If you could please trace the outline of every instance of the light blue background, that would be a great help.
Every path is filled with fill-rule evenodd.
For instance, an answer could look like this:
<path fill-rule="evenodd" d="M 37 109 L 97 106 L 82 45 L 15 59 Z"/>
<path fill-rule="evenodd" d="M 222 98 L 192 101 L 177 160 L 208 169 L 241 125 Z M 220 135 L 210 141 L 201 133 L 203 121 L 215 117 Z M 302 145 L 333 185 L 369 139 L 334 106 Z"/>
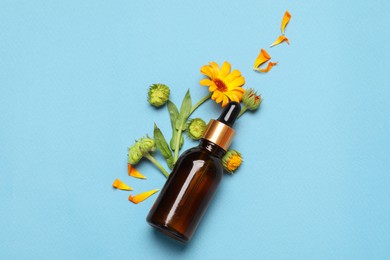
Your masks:
<path fill-rule="evenodd" d="M 0 259 L 377 259 L 390 259 L 390 129 L 389 40 L 388 1 L 193 1 L 189 3 L 182 1 L 37 1 L 0 0 Z M 134 193 L 162 187 L 165 179 L 150 163 L 142 162 L 138 169 L 148 177 L 147 182 L 127 177 L 127 149 L 135 139 L 152 132 L 154 119 L 166 135 L 171 134 L 167 109 L 155 110 L 146 101 L 146 91 L 149 84 L 161 82 L 171 86 L 173 101 L 178 104 L 189 87 L 195 102 L 207 93 L 207 89 L 199 86 L 200 67 L 210 61 L 224 62 L 228 61 L 246 77 L 246 88 L 253 87 L 263 94 L 264 101 L 259 112 L 245 115 L 236 126 L 238 134 L 232 147 L 242 151 L 245 161 L 237 175 L 225 177 L 218 194 L 189 246 L 183 246 L 162 236 L 146 224 L 145 218 L 156 196 L 138 205 L 126 201 L 129 192 L 113 190 L 110 185 L 117 176 L 136 189 Z M 252 72 L 252 64 L 260 49 L 264 47 L 279 64 L 268 75 Z M 285 31 L 292 44 L 268 48 L 280 33 L 281 18 L 287 8 L 293 17 Z M 218 116 L 221 108 L 209 101 L 193 115 L 207 119 Z M 197 144 L 186 139 L 186 149 Z"/>

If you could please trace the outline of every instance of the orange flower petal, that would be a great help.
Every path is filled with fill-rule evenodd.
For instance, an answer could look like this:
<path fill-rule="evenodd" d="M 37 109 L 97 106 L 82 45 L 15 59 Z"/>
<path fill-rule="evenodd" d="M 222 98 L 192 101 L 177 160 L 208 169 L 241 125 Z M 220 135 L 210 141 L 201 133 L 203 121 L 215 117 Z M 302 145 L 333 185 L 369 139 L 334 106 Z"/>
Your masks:
<path fill-rule="evenodd" d="M 271 56 L 262 48 L 259 54 L 254 63 L 254 69 L 259 67 L 262 64 L 266 62 L 271 59 Z"/>
<path fill-rule="evenodd" d="M 221 103 L 222 102 L 225 95 L 223 94 L 222 94 L 218 96 L 215 101 L 217 102 L 215 103 Z"/>
<path fill-rule="evenodd" d="M 213 99 L 211 100 L 216 100 L 220 95 L 224 95 L 218 90 L 215 90 L 213 93 L 211 98 Z"/>
<path fill-rule="evenodd" d="M 212 84 L 209 86 L 209 90 L 210 92 L 214 92 L 217 88 L 218 87 L 214 84 L 216 83 Z"/>
<path fill-rule="evenodd" d="M 272 47 L 281 43 L 285 41 L 289 44 L 290 44 L 288 38 L 283 35 L 282 35 L 278 37 L 277 40 L 269 47 Z"/>
<path fill-rule="evenodd" d="M 262 72 L 264 73 L 269 72 L 272 68 L 273 66 L 277 65 L 277 62 L 272 62 L 270 61 L 267 65 L 267 67 L 263 69 L 256 69 L 256 71 Z"/>
<path fill-rule="evenodd" d="M 158 191 L 158 189 L 154 189 L 156 190 L 152 190 L 145 192 L 139 194 L 134 196 L 130 195 L 128 199 L 130 201 L 136 204 L 138 204 L 138 203 L 143 201 Z"/>
<path fill-rule="evenodd" d="M 224 95 L 223 98 L 222 103 L 222 107 L 225 107 L 229 102 L 229 98 L 228 97 Z"/>
<path fill-rule="evenodd" d="M 287 11 L 286 11 L 282 20 L 281 27 L 282 34 L 284 34 L 285 28 L 289 22 L 291 18 L 291 14 Z"/>
<path fill-rule="evenodd" d="M 118 179 L 117 179 L 113 182 L 112 186 L 117 189 L 124 190 L 133 190 L 132 188 L 123 182 Z"/>
<path fill-rule="evenodd" d="M 147 178 L 143 175 L 135 168 L 130 164 L 128 164 L 128 175 L 133 177 L 142 179 L 146 179 Z"/>
<path fill-rule="evenodd" d="M 213 82 L 209 79 L 204 79 L 200 80 L 200 85 L 205 86 L 211 86 L 209 85 Z"/>
<path fill-rule="evenodd" d="M 222 65 L 221 69 L 220 74 L 221 77 L 225 77 L 229 74 L 231 70 L 231 66 L 230 63 L 229 63 L 225 61 Z"/>

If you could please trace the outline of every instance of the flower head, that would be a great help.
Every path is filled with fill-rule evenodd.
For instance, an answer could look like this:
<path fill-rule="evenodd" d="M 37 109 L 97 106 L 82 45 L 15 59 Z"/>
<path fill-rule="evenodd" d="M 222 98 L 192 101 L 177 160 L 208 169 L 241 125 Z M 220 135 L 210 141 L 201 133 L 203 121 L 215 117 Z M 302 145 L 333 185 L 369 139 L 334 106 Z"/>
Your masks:
<path fill-rule="evenodd" d="M 165 104 L 168 100 L 170 95 L 170 91 L 169 87 L 163 84 L 152 84 L 154 85 L 150 86 L 148 93 L 148 102 L 152 105 L 156 107 L 159 107 Z"/>
<path fill-rule="evenodd" d="M 228 172 L 228 173 L 233 174 L 234 171 L 238 169 L 241 164 L 243 160 L 241 155 L 238 151 L 234 150 L 229 150 L 224 156 L 222 160 L 224 169 Z"/>
<path fill-rule="evenodd" d="M 143 137 L 136 141 L 136 143 L 128 149 L 128 162 L 132 165 L 134 165 L 138 163 L 144 156 L 150 152 L 154 152 L 156 150 L 156 146 L 154 140 L 148 137 Z"/>
<path fill-rule="evenodd" d="M 152 139 L 147 136 L 147 137 L 140 138 L 137 142 L 139 144 L 139 148 L 141 152 L 141 153 L 145 155 L 146 153 L 153 152 L 156 150 L 156 147 L 154 139 Z"/>
<path fill-rule="evenodd" d="M 219 65 L 215 62 L 210 62 L 209 65 L 205 65 L 200 69 L 201 73 L 208 77 L 208 78 L 201 80 L 200 83 L 203 86 L 209 86 L 209 91 L 213 93 L 211 98 L 217 102 L 215 103 L 222 103 L 222 107 L 226 106 L 230 100 L 233 101 L 240 102 L 243 94 L 245 90 L 241 87 L 246 83 L 244 78 L 239 70 L 234 70 L 231 72 L 231 64 L 225 61 L 220 69 Z"/>
<path fill-rule="evenodd" d="M 257 93 L 253 88 L 249 88 L 251 89 L 248 89 L 244 92 L 242 100 L 246 108 L 250 110 L 254 110 L 258 109 L 262 101 L 261 95 L 257 95 Z"/>
<path fill-rule="evenodd" d="M 200 118 L 194 118 L 196 119 L 191 119 L 188 124 L 187 133 L 189 137 L 193 140 L 199 140 L 203 135 L 207 127 L 205 121 Z"/>

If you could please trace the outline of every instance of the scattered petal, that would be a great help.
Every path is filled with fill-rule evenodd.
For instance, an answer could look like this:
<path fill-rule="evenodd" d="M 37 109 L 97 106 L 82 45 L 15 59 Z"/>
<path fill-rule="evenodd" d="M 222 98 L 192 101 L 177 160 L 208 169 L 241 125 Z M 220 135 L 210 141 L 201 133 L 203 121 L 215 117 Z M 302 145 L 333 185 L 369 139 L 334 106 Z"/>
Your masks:
<path fill-rule="evenodd" d="M 281 27 L 282 34 L 284 34 L 285 28 L 289 22 L 291 18 L 291 14 L 287 11 L 286 11 L 282 20 Z"/>
<path fill-rule="evenodd" d="M 132 188 L 123 182 L 118 179 L 117 179 L 113 182 L 112 186 L 117 189 L 124 190 L 133 190 Z"/>
<path fill-rule="evenodd" d="M 130 195 L 128 199 L 130 201 L 136 204 L 138 204 L 138 203 L 143 201 L 158 191 L 158 189 L 154 189 L 156 190 L 152 190 L 145 192 L 139 194 L 134 196 Z"/>
<path fill-rule="evenodd" d="M 273 66 L 277 65 L 277 62 L 272 62 L 270 61 L 267 66 L 266 68 L 262 69 L 258 68 L 260 69 L 256 69 L 256 71 L 265 73 L 270 71 L 271 70 Z"/>
<path fill-rule="evenodd" d="M 133 177 L 142 179 L 146 179 L 146 177 L 140 173 L 137 169 L 130 164 L 128 164 L 128 175 Z"/>
<path fill-rule="evenodd" d="M 271 59 L 271 56 L 262 48 L 259 54 L 254 63 L 254 69 L 258 68 L 260 65 L 266 62 Z"/>
<path fill-rule="evenodd" d="M 277 40 L 269 47 L 272 47 L 281 43 L 285 41 L 286 42 L 289 44 L 290 44 L 288 38 L 283 35 L 282 35 L 278 37 Z"/>

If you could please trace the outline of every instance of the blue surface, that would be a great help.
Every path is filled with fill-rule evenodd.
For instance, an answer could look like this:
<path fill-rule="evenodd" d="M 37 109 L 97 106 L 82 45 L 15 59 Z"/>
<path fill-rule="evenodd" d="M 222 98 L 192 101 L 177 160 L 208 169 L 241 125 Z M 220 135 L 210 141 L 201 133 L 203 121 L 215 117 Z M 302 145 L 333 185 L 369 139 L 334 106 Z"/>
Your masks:
<path fill-rule="evenodd" d="M 389 39 L 388 19 L 389 1 L 205 1 L 186 3 L 182 1 L 27 1 L 1 0 L 0 8 L 0 259 L 322 259 L 390 259 L 390 133 Z M 236 127 L 238 134 L 232 147 L 243 153 L 246 162 L 235 176 L 225 176 L 221 187 L 191 243 L 184 247 L 162 236 L 146 224 L 145 219 L 155 197 L 137 205 L 127 202 L 128 192 L 113 190 L 110 185 L 117 176 L 136 189 L 134 193 L 162 187 L 165 178 L 147 162 L 140 163 L 139 170 L 149 177 L 146 182 L 126 176 L 127 149 L 135 139 L 152 132 L 154 119 L 167 136 L 170 132 L 167 109 L 155 110 L 146 101 L 146 89 L 151 83 L 167 83 L 172 89 L 172 100 L 178 104 L 189 87 L 195 102 L 208 92 L 197 83 L 201 80 L 200 67 L 210 61 L 229 61 L 245 75 L 247 88 L 254 87 L 262 93 L 264 101 L 259 112 L 245 115 Z M 253 61 L 263 46 L 279 64 L 267 75 L 252 72 Z M 292 44 L 267 48 L 280 34 L 281 17 L 287 8 L 293 17 L 285 31 Z M 194 114 L 207 120 L 218 115 L 221 108 L 209 101 Z M 186 139 L 186 149 L 197 144 Z"/>

